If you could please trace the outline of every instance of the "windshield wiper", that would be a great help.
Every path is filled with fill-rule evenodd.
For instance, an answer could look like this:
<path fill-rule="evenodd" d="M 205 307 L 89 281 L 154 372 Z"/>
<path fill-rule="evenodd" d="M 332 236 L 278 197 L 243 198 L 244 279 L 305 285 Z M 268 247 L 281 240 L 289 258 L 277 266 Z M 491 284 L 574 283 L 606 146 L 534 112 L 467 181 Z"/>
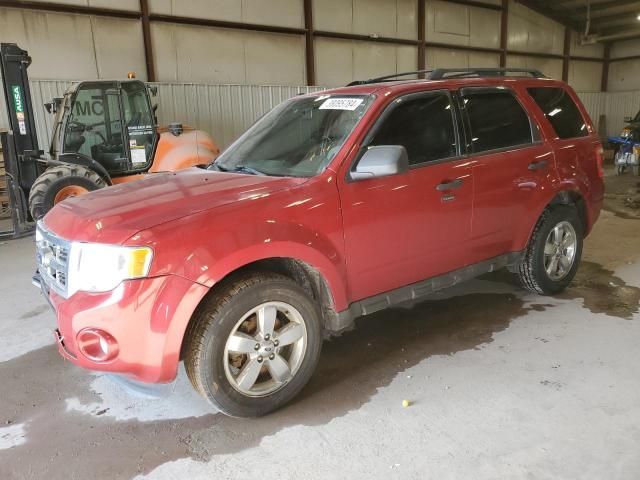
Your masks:
<path fill-rule="evenodd" d="M 233 172 L 237 172 L 248 173 L 254 175 L 259 175 L 263 176 L 267 175 L 267 174 L 256 169 L 245 165 L 239 165 L 230 170 Z"/>
<path fill-rule="evenodd" d="M 254 168 L 244 165 L 238 165 L 232 168 L 224 167 L 217 163 L 213 163 L 207 168 L 213 168 L 223 172 L 242 173 L 246 173 L 254 175 L 266 176 L 267 174 Z"/>

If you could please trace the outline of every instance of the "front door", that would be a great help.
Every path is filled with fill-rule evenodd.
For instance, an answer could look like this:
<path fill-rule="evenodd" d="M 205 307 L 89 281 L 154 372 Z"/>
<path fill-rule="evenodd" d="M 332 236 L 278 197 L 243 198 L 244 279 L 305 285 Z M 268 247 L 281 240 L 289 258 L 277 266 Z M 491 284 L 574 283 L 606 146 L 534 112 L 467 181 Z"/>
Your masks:
<path fill-rule="evenodd" d="M 438 91 L 404 96 L 395 100 L 385 111 L 364 142 L 362 151 L 369 146 L 388 145 L 403 145 L 407 150 L 410 166 L 409 172 L 393 176 L 353 181 L 344 179 L 339 186 L 344 225 L 347 269 L 351 301 L 356 301 L 462 267 L 467 263 L 466 244 L 470 234 L 473 191 L 472 163 L 460 157 L 460 144 L 456 124 L 456 111 L 448 91 Z"/>

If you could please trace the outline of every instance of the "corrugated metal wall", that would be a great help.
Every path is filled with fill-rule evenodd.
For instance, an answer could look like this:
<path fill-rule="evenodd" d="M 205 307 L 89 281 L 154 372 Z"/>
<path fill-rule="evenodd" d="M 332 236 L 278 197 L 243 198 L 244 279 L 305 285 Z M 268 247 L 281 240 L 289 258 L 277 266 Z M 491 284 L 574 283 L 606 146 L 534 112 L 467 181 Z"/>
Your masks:
<path fill-rule="evenodd" d="M 161 126 L 173 122 L 179 122 L 193 126 L 210 133 L 221 147 L 226 147 L 257 119 L 273 107 L 283 101 L 299 94 L 320 91 L 322 87 L 315 87 L 231 85 L 214 85 L 175 83 L 157 83 L 158 95 L 153 101 L 159 105 L 158 119 Z M 61 81 L 36 80 L 30 82 L 33 105 L 40 148 L 47 151 L 50 141 L 53 116 L 46 113 L 43 105 L 54 97 L 62 95 L 71 82 Z M 0 129 L 8 127 L 8 116 L 4 99 L 0 97 Z"/>
<path fill-rule="evenodd" d="M 320 91 L 322 87 L 292 86 L 214 85 L 183 83 L 157 83 L 159 93 L 154 102 L 159 104 L 158 115 L 160 124 L 165 125 L 172 122 L 179 122 L 193 126 L 210 133 L 222 148 L 226 147 L 257 119 L 278 103 L 301 93 Z M 597 126 L 600 115 L 607 115 L 607 135 L 618 134 L 624 125 L 624 116 L 634 116 L 640 108 L 640 90 L 630 92 L 580 92 L 580 97 Z M 59 81 L 36 80 L 31 82 L 31 90 L 40 147 L 46 151 L 49 145 L 53 117 L 44 111 L 43 104 L 57 96 L 61 96 L 71 82 Z M 0 129 L 8 127 L 7 113 L 3 98 L 0 98 Z"/>

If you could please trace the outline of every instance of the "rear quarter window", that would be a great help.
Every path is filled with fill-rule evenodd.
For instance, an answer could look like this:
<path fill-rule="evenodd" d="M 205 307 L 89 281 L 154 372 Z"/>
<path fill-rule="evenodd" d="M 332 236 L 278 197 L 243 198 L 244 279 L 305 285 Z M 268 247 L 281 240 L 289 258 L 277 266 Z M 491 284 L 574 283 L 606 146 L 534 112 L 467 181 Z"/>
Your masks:
<path fill-rule="evenodd" d="M 541 109 L 554 129 L 559 138 L 563 139 L 567 139 L 587 136 L 589 132 L 585 121 L 576 104 L 569 94 L 562 88 L 541 87 L 539 88 L 529 88 L 528 92 Z"/>

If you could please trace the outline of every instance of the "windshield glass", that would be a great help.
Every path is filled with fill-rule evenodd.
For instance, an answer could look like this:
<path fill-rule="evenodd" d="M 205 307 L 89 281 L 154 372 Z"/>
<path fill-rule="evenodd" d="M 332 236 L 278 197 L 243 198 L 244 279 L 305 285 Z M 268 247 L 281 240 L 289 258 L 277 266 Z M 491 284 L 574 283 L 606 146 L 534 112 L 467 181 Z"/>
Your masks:
<path fill-rule="evenodd" d="M 221 155 L 209 168 L 216 170 L 253 174 L 309 177 L 320 173 L 330 163 L 373 101 L 373 95 L 318 95 L 311 97 L 295 98 L 279 105 L 259 120 Z"/>

